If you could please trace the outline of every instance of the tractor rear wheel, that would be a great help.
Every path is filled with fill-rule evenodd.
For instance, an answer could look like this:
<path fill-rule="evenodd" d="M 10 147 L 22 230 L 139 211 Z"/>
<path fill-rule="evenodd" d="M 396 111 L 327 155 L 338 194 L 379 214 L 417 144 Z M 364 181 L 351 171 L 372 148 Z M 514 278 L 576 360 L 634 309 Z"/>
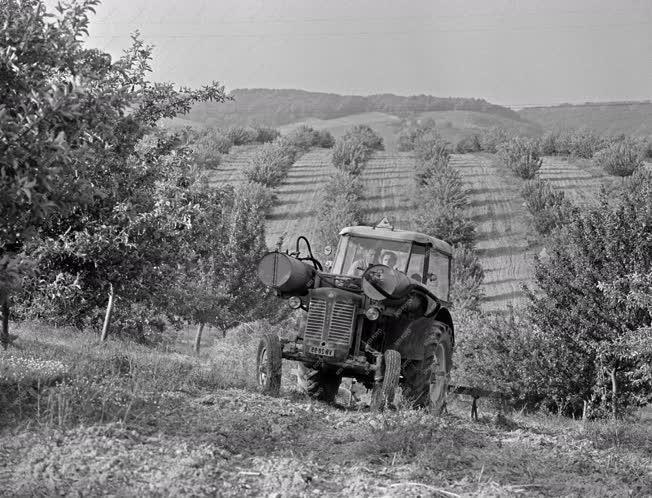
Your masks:
<path fill-rule="evenodd" d="M 324 372 L 320 370 L 311 368 L 300 362 L 297 371 L 297 379 L 299 388 L 312 398 L 329 403 L 334 402 L 336 396 L 343 376 L 334 373 Z"/>
<path fill-rule="evenodd" d="M 450 330 L 443 324 L 435 321 L 424 342 L 424 360 L 406 360 L 403 365 L 404 381 L 403 396 L 407 403 L 416 408 L 428 408 L 437 415 L 441 414 L 445 407 L 452 361 L 452 338 Z"/>
<path fill-rule="evenodd" d="M 257 382 L 263 392 L 276 397 L 279 393 L 281 384 L 282 368 L 282 355 L 280 342 L 278 336 L 272 333 L 265 333 L 260 341 L 257 354 L 257 366 L 256 370 L 257 376 Z"/>

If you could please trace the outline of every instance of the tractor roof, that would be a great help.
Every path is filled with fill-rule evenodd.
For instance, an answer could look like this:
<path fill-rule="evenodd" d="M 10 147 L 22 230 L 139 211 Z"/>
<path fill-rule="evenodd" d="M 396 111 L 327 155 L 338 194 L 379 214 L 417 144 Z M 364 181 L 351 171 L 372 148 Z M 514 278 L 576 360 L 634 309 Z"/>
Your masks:
<path fill-rule="evenodd" d="M 356 236 L 377 239 L 407 242 L 415 242 L 430 245 L 442 252 L 448 255 L 452 255 L 452 247 L 446 242 L 436 238 L 417 232 L 395 229 L 388 224 L 385 227 L 382 223 L 375 227 L 365 226 L 359 226 L 345 227 L 340 231 L 340 235 Z"/>

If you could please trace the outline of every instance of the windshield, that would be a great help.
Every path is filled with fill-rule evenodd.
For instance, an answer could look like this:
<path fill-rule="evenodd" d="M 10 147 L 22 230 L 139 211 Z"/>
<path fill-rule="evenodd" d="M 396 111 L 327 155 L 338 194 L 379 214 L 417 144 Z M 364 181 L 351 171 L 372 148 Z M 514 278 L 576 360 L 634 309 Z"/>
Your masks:
<path fill-rule="evenodd" d="M 394 241 L 351 236 L 341 238 L 333 268 L 333 273 L 354 276 L 360 276 L 371 264 L 384 264 L 399 271 L 406 272 L 410 250 L 412 243 L 408 241 Z"/>

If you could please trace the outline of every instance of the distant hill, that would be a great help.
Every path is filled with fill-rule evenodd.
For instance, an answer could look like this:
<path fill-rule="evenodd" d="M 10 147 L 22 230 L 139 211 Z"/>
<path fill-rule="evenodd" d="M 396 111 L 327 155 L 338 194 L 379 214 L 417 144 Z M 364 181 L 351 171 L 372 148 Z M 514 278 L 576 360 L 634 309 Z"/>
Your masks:
<path fill-rule="evenodd" d="M 589 103 L 578 105 L 567 104 L 551 107 L 541 107 L 522 109 L 518 113 L 522 118 L 538 124 L 546 130 L 552 130 L 570 128 L 590 128 L 601 134 L 612 135 L 622 134 L 637 136 L 647 136 L 652 135 L 652 101 L 642 102 L 617 102 Z"/>
<path fill-rule="evenodd" d="M 333 119 L 355 114 L 377 112 L 392 114 L 400 116 L 429 111 L 451 111 L 456 110 L 473 111 L 492 114 L 515 120 L 522 120 L 518 113 L 510 109 L 489 103 L 482 99 L 467 98 L 437 97 L 428 95 L 404 96 L 385 94 L 367 96 L 343 95 L 286 89 L 235 89 L 230 94 L 235 100 L 225 103 L 199 103 L 183 119 L 209 126 L 220 126 L 258 124 L 272 126 L 278 126 L 304 120 L 308 118 Z"/>

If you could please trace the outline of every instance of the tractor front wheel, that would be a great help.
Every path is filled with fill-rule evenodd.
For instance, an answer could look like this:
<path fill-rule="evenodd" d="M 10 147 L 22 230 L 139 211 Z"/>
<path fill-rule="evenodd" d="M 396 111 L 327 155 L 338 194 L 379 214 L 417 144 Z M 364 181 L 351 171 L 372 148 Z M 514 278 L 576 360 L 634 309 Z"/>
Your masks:
<path fill-rule="evenodd" d="M 256 370 L 257 376 L 257 382 L 262 391 L 273 396 L 277 396 L 280 392 L 282 369 L 282 355 L 280 342 L 278 336 L 272 333 L 266 333 L 261 339 L 259 345 L 257 355 L 257 366 Z"/>
<path fill-rule="evenodd" d="M 378 411 L 391 406 L 394 402 L 396 388 L 398 387 L 400 378 L 401 362 L 401 356 L 399 352 L 394 350 L 388 350 L 384 353 L 383 362 L 383 378 L 382 383 L 376 383 L 373 388 L 371 396 L 371 404 L 370 406 L 372 411 Z"/>

